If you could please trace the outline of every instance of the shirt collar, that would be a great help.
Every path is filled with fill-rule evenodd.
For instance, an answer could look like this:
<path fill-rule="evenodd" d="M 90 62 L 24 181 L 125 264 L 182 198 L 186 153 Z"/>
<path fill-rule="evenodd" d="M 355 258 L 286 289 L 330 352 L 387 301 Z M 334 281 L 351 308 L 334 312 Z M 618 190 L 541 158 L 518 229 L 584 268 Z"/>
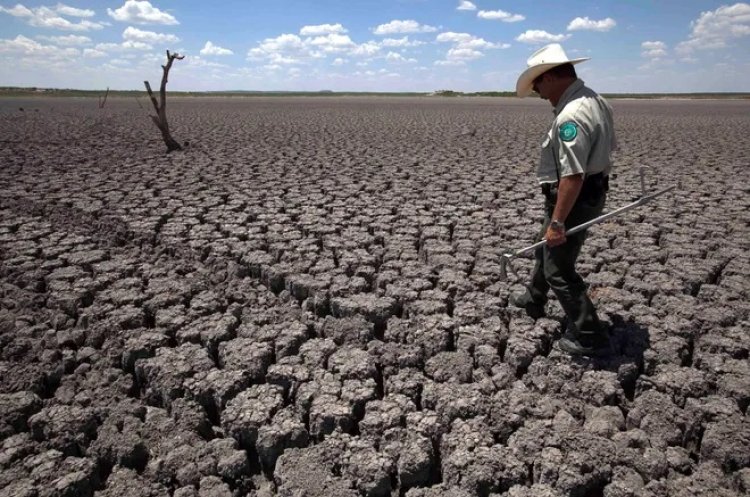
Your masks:
<path fill-rule="evenodd" d="M 583 80 L 577 78 L 565 91 L 562 95 L 556 107 L 553 109 L 554 115 L 558 115 L 563 109 L 572 99 L 572 98 L 579 90 L 583 88 L 584 84 Z"/>

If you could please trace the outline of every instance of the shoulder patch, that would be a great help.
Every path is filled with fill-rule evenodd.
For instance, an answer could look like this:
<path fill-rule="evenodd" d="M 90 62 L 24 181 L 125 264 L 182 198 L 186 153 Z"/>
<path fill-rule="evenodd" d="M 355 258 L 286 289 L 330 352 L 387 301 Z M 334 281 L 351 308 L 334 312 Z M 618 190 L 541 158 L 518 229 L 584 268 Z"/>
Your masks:
<path fill-rule="evenodd" d="M 559 126 L 559 137 L 564 141 L 571 141 L 576 138 L 577 134 L 577 126 L 575 122 L 571 121 L 567 121 Z"/>

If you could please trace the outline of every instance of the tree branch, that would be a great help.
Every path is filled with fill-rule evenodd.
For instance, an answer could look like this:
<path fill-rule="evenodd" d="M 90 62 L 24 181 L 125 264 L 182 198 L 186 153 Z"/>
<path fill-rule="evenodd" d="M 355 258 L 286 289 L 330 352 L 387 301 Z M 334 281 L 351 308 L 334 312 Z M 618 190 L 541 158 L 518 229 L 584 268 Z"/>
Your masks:
<path fill-rule="evenodd" d="M 168 80 L 168 74 L 175 59 L 180 60 L 184 59 L 184 56 L 181 56 L 177 53 L 171 54 L 167 49 L 167 65 L 162 65 L 163 73 L 160 87 L 159 102 L 155 97 L 148 81 L 144 81 L 145 86 L 155 110 L 156 110 L 156 116 L 151 116 L 154 122 L 161 132 L 164 140 L 169 152 L 182 149 L 179 143 L 173 139 L 169 131 L 166 114 L 166 87 Z"/>

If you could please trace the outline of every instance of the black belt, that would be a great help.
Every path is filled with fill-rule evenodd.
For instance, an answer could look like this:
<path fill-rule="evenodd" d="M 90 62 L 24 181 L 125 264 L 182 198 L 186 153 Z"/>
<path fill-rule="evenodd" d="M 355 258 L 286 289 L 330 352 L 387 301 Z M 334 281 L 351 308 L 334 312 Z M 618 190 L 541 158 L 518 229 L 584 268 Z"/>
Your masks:
<path fill-rule="evenodd" d="M 584 198 L 595 197 L 609 190 L 609 177 L 602 172 L 601 172 L 585 177 L 581 190 L 579 194 L 579 198 Z M 542 193 L 549 198 L 557 195 L 558 185 L 557 183 L 545 183 L 541 185 Z"/>

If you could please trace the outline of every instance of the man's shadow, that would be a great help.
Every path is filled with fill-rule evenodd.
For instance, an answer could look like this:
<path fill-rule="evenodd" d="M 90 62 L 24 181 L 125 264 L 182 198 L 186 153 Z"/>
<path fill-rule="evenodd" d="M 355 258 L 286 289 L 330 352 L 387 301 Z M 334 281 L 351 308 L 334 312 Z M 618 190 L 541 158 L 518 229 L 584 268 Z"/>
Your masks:
<path fill-rule="evenodd" d="M 610 314 L 611 325 L 610 330 L 611 354 L 605 357 L 596 357 L 576 356 L 572 357 L 573 362 L 599 370 L 611 371 L 617 374 L 625 394 L 628 399 L 632 400 L 634 396 L 637 378 L 644 372 L 644 354 L 650 347 L 650 336 L 648 327 L 639 323 L 631 318 L 627 319 L 618 314 Z"/>

